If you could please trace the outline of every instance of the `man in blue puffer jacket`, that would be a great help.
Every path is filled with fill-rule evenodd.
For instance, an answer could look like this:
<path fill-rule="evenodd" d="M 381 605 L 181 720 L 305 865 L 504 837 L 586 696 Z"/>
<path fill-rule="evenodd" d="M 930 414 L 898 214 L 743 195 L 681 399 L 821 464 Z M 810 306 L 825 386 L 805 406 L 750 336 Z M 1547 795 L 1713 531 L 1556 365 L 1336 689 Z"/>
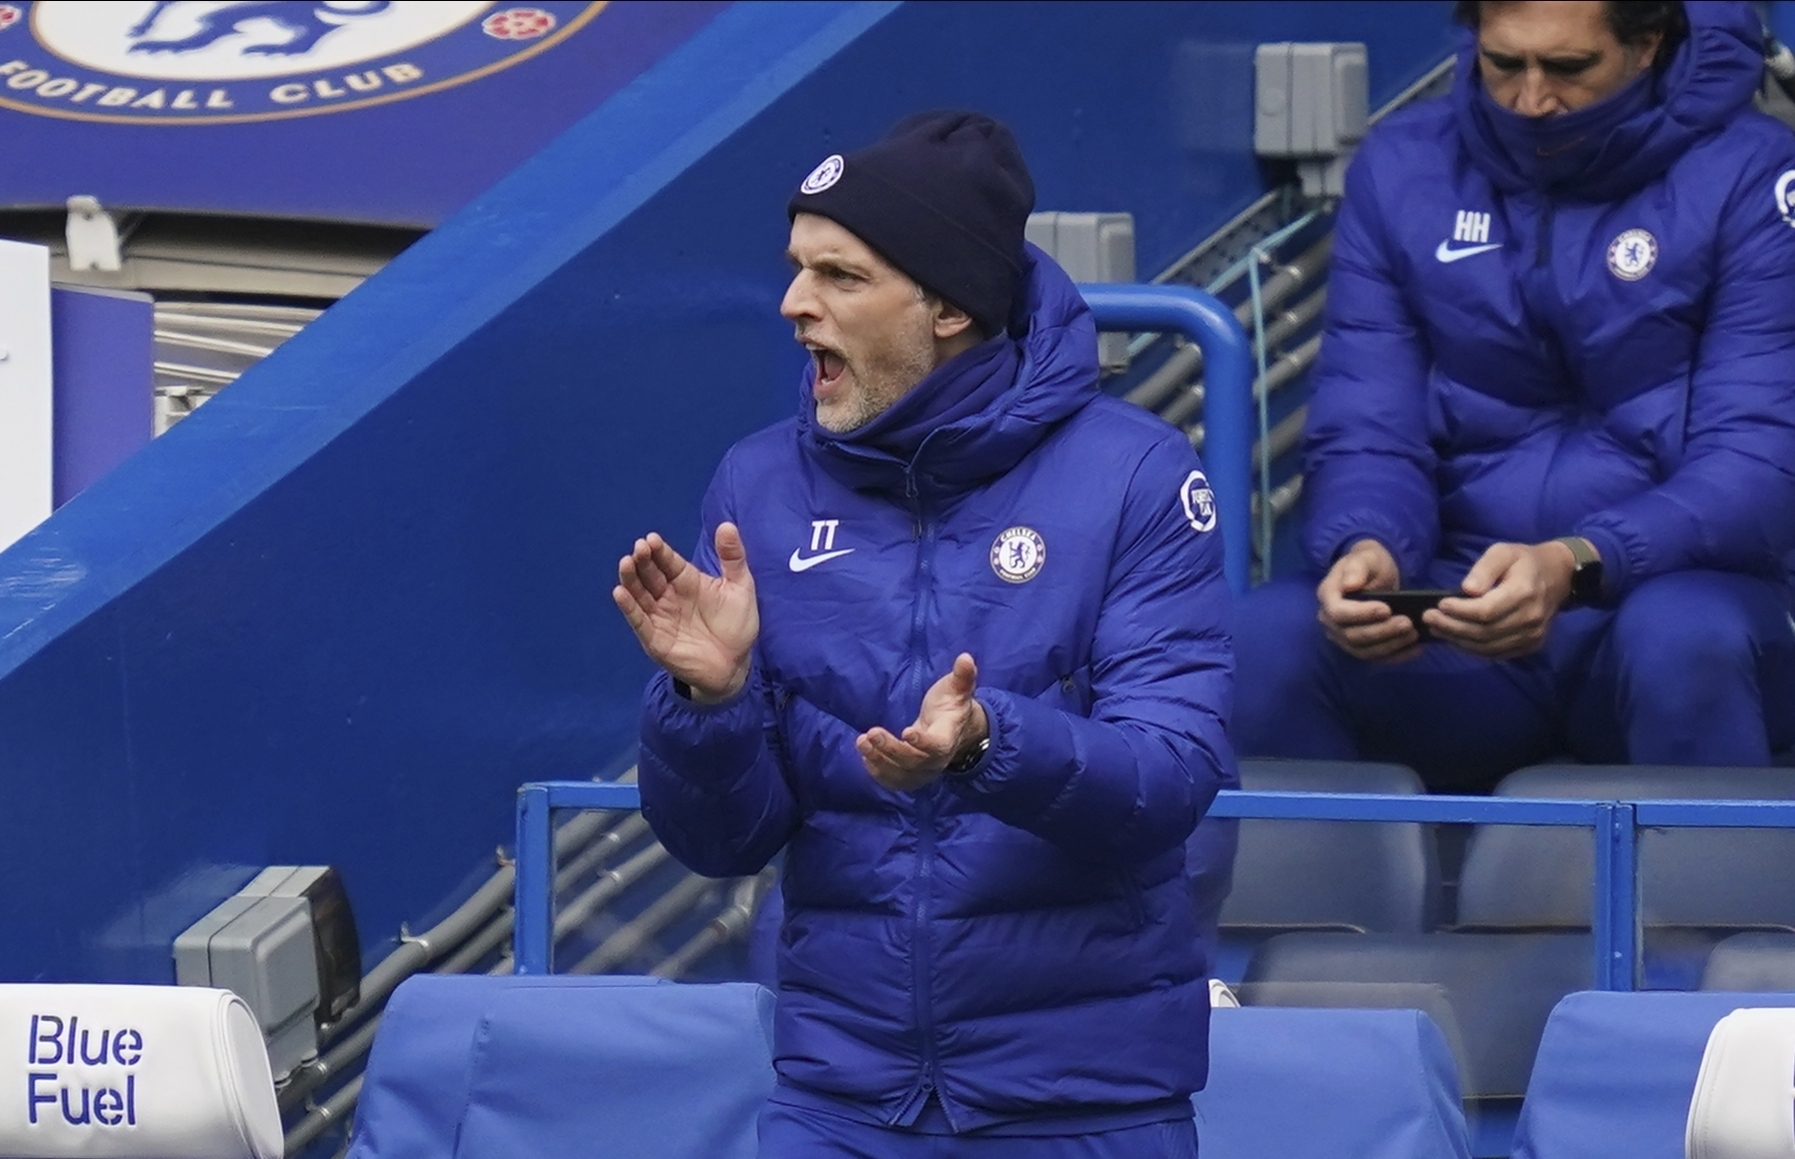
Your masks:
<path fill-rule="evenodd" d="M 704 545 L 691 564 L 652 534 L 621 561 L 615 599 L 661 671 L 647 691 L 639 766 L 644 815 L 676 858 L 706 875 L 752 874 L 784 849 L 776 1043 L 777 1091 L 761 1120 L 764 1156 L 1039 1156 L 1062 1142 L 1084 1156 L 1196 1156 L 1189 1095 L 1204 1084 L 1207 1062 L 1207 963 L 1218 890 L 1193 902 L 1184 844 L 1235 767 L 1227 736 L 1233 673 L 1213 497 L 1187 439 L 1152 416 L 1100 393 L 1093 319 L 1065 272 L 1022 239 L 1034 188 L 1008 129 L 978 114 L 921 114 L 867 149 L 821 163 L 790 202 L 792 282 L 781 308 L 812 355 L 797 417 L 744 439 L 723 460 L 703 505 Z M 1199 839 L 1193 878 L 1225 883 L 1229 853 Z"/>
<path fill-rule="evenodd" d="M 1306 433 L 1306 547 L 1321 582 L 1269 584 L 1242 608 L 1238 623 L 1241 752 L 1256 755 L 1375 758 L 1410 763 L 1436 788 L 1483 789 L 1509 770 L 1565 751 L 1590 762 L 1759 765 L 1795 741 L 1795 657 L 1787 560 L 1795 541 L 1795 134 L 1749 107 L 1763 71 L 1761 27 L 1746 3 L 1461 3 L 1460 15 L 1477 33 L 1462 57 L 1454 96 L 1395 115 L 1369 136 L 1350 171 L 1336 235 L 1326 325 Z M 1347 597 L 1397 587 L 1462 589 L 1422 617 L 1432 645 L 1384 603 Z"/>

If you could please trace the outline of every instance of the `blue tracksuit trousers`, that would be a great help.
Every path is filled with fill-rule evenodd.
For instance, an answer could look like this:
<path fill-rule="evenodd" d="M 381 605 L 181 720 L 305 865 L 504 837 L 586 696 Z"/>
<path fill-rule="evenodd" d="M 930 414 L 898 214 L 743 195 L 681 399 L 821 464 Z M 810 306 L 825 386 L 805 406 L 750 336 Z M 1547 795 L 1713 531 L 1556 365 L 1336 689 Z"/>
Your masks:
<path fill-rule="evenodd" d="M 1790 594 L 1784 585 L 1733 573 L 1689 570 L 1641 583 L 1616 609 L 1572 608 L 1555 617 L 1544 650 L 1514 661 L 1489 661 L 1443 644 L 1427 644 L 1420 658 L 1401 664 L 1372 664 L 1353 659 L 1327 640 L 1317 620 L 1314 578 L 1266 583 L 1237 605 L 1233 624 L 1237 667 L 1235 737 L 1241 756 L 1380 760 L 1410 765 L 1437 791 L 1482 791 L 1512 769 L 1568 755 L 1582 762 L 1733 766 L 1770 765 L 1772 754 L 1795 745 L 1795 624 L 1790 617 Z"/>
<path fill-rule="evenodd" d="M 1076 1135 L 953 1135 L 894 1130 L 814 1110 L 796 1108 L 772 1102 L 764 1108 L 759 1121 L 759 1159 L 1199 1159 L 1194 1117 Z"/>

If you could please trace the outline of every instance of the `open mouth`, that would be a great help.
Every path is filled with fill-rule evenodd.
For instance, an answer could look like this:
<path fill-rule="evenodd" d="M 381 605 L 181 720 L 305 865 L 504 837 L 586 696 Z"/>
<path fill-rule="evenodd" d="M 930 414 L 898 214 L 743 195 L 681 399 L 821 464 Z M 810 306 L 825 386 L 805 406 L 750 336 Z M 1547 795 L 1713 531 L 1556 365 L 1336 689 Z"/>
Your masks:
<path fill-rule="evenodd" d="M 838 384 L 846 369 L 845 359 L 837 351 L 815 344 L 806 344 L 814 360 L 816 370 L 815 387 L 819 394 L 830 392 Z"/>

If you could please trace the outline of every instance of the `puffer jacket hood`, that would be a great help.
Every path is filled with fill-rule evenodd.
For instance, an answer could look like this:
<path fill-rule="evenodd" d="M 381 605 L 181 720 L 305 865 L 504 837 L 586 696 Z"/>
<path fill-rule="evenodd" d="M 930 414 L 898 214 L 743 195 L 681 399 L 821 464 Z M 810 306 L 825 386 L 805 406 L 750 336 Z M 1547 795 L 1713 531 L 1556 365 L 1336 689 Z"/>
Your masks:
<path fill-rule="evenodd" d="M 1549 187 L 1558 193 L 1593 201 L 1625 196 L 1660 176 L 1697 141 L 1720 130 L 1748 107 L 1761 82 L 1764 65 L 1762 24 L 1744 0 L 1687 0 L 1689 35 L 1663 67 L 1650 69 L 1626 89 L 1588 108 L 1549 118 L 1524 118 L 1495 106 L 1487 97 L 1478 72 L 1476 37 L 1471 35 L 1460 52 L 1452 100 L 1461 139 L 1476 165 L 1507 192 Z M 1539 138 L 1539 148 L 1527 149 L 1529 136 Z"/>

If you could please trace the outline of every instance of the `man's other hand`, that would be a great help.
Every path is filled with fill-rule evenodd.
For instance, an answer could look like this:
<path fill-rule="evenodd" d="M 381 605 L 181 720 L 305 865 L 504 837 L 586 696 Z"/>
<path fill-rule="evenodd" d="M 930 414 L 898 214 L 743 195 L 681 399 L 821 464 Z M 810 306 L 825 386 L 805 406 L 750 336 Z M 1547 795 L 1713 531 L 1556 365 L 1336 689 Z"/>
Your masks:
<path fill-rule="evenodd" d="M 1400 571 L 1391 553 L 1377 541 L 1361 540 L 1339 558 L 1317 587 L 1318 617 L 1329 639 L 1352 656 L 1366 661 L 1397 662 L 1413 658 L 1420 650 L 1419 634 L 1407 616 L 1395 616 L 1383 602 L 1348 599 L 1346 594 L 1364 590 L 1397 590 L 1401 583 Z"/>
<path fill-rule="evenodd" d="M 1498 542 L 1486 550 L 1460 585 L 1466 596 L 1445 599 L 1422 616 L 1435 637 L 1478 655 L 1496 659 L 1515 658 L 1536 651 L 1543 645 L 1551 619 L 1569 596 L 1576 560 L 1567 546 L 1555 541 L 1537 545 Z"/>
<path fill-rule="evenodd" d="M 897 736 L 878 726 L 858 736 L 856 746 L 870 775 L 881 787 L 898 792 L 911 792 L 930 784 L 958 756 L 989 736 L 989 724 L 982 705 L 974 697 L 978 670 L 971 654 L 961 653 L 951 669 L 926 692 L 916 721 Z"/>
<path fill-rule="evenodd" d="M 751 649 L 758 635 L 758 605 L 740 534 L 734 523 L 724 522 L 715 531 L 715 546 L 722 576 L 712 578 L 678 554 L 656 532 L 636 541 L 632 552 L 620 560 L 613 597 L 649 657 L 686 685 L 697 703 L 716 703 L 734 696 L 745 685 L 750 669 Z"/>

